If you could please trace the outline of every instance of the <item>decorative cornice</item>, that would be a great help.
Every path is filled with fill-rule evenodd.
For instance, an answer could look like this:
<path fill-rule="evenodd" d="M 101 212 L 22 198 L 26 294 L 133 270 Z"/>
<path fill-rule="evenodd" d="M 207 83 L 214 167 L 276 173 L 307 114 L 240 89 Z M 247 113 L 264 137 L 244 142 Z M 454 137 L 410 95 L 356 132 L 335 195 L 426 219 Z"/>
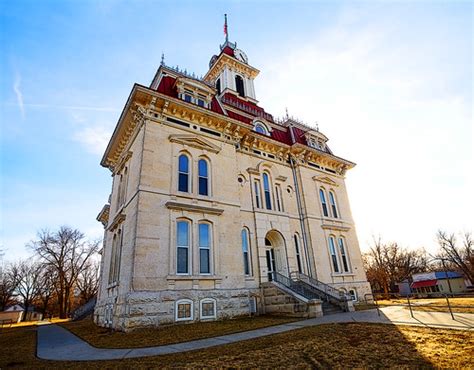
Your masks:
<path fill-rule="evenodd" d="M 219 74 L 222 69 L 226 66 L 230 68 L 251 78 L 255 78 L 259 74 L 259 70 L 247 64 L 243 63 L 236 59 L 226 54 L 222 53 L 219 57 L 217 61 L 213 64 L 211 68 L 206 74 L 203 79 L 207 82 L 211 82 L 215 80 Z"/>
<path fill-rule="evenodd" d="M 346 231 L 350 230 L 350 228 L 349 226 L 345 226 L 341 223 L 324 223 L 320 226 L 324 229 L 329 230 L 342 231 Z M 325 219 L 323 222 L 327 222 Z"/>
<path fill-rule="evenodd" d="M 165 205 L 168 209 L 185 211 L 209 214 L 221 215 L 224 211 L 225 210 L 221 209 L 210 207 L 196 205 L 194 204 L 190 204 L 178 202 L 168 201 Z"/>
<path fill-rule="evenodd" d="M 110 204 L 105 204 L 100 212 L 96 218 L 97 221 L 101 222 L 104 227 L 104 229 L 107 225 L 109 220 Z"/>
<path fill-rule="evenodd" d="M 206 150 L 214 153 L 218 153 L 221 149 L 221 148 L 214 144 L 202 138 L 195 135 L 170 135 L 169 138 L 170 142 L 173 142 L 204 150 Z"/>
<path fill-rule="evenodd" d="M 113 231 L 126 219 L 126 215 L 124 213 L 120 213 L 116 215 L 113 221 L 107 229 L 109 231 Z"/>
<path fill-rule="evenodd" d="M 285 182 L 287 179 L 287 177 L 282 175 L 280 175 L 276 177 L 275 180 L 276 181 L 281 182 Z"/>
<path fill-rule="evenodd" d="M 247 172 L 250 174 L 255 175 L 259 175 L 260 173 L 259 169 L 258 168 L 254 168 L 251 167 L 247 168 Z"/>
<path fill-rule="evenodd" d="M 313 180 L 316 181 L 322 182 L 335 187 L 340 186 L 336 182 L 329 177 L 327 176 L 319 176 L 317 175 L 312 177 Z"/>

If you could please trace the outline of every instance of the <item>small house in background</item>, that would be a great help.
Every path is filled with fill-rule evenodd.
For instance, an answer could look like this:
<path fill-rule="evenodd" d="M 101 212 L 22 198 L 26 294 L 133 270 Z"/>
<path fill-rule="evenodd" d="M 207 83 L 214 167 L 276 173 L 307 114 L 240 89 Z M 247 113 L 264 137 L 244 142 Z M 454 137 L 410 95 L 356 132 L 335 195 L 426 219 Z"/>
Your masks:
<path fill-rule="evenodd" d="M 463 275 L 457 272 L 450 271 L 448 272 L 440 272 L 420 273 L 412 275 L 413 282 L 410 287 L 413 293 L 439 293 L 444 294 L 459 293 L 463 293 L 467 291 L 467 289 Z"/>
<path fill-rule="evenodd" d="M 16 304 L 11 306 L 10 306 L 4 311 L 0 313 L 0 319 L 10 319 L 14 322 L 21 322 L 25 314 L 25 310 L 22 304 Z M 38 321 L 42 320 L 42 313 L 35 311 L 35 306 L 29 306 L 27 312 L 25 321 Z"/>

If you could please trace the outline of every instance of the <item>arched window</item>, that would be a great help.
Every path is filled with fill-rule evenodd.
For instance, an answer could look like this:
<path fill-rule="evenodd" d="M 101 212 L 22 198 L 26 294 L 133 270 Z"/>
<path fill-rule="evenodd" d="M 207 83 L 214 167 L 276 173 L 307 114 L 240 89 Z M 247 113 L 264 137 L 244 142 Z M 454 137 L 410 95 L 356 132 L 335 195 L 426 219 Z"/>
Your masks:
<path fill-rule="evenodd" d="M 269 135 L 269 132 L 266 126 L 262 123 L 257 121 L 254 125 L 254 131 L 267 136 Z"/>
<path fill-rule="evenodd" d="M 263 173 L 264 196 L 265 198 L 266 209 L 270 210 L 272 209 L 271 196 L 271 190 L 269 177 L 267 173 Z"/>
<path fill-rule="evenodd" d="M 348 257 L 346 251 L 344 240 L 341 236 L 339 239 L 338 237 L 338 242 L 339 250 L 342 262 L 343 271 L 346 272 L 350 272 Z"/>
<path fill-rule="evenodd" d="M 216 86 L 217 94 L 220 95 L 221 91 L 221 82 L 219 78 L 216 82 Z"/>
<path fill-rule="evenodd" d="M 333 236 L 330 236 L 328 240 L 329 240 L 329 249 L 331 257 L 332 264 L 333 266 L 334 272 L 338 273 L 340 271 L 338 261 L 334 238 Z"/>
<path fill-rule="evenodd" d="M 177 238 L 176 236 L 177 244 L 177 274 L 189 274 L 189 262 L 190 240 L 189 229 L 190 222 L 183 220 L 177 221 Z"/>
<path fill-rule="evenodd" d="M 207 223 L 199 223 L 199 262 L 200 260 L 199 270 L 200 274 L 210 274 L 211 270 L 210 253 L 211 244 L 210 235 L 210 225 Z"/>
<path fill-rule="evenodd" d="M 301 257 L 300 252 L 298 236 L 296 233 L 294 236 L 294 240 L 295 246 L 296 256 L 298 271 L 299 273 L 303 273 Z"/>
<path fill-rule="evenodd" d="M 175 311 L 175 320 L 178 321 L 186 321 L 193 320 L 193 301 L 192 301 L 188 299 L 181 299 L 176 302 Z"/>
<path fill-rule="evenodd" d="M 320 189 L 319 191 L 320 197 L 323 213 L 324 216 L 327 217 L 329 216 L 327 204 L 325 193 L 323 189 Z"/>
<path fill-rule="evenodd" d="M 251 275 L 250 270 L 251 272 L 250 265 L 250 259 L 249 242 L 249 238 L 248 231 L 245 227 L 241 232 L 241 239 L 243 256 L 244 268 L 244 274 L 247 275 Z"/>
<path fill-rule="evenodd" d="M 205 298 L 200 301 L 200 319 L 215 319 L 216 317 L 216 300 L 211 298 Z"/>
<path fill-rule="evenodd" d="M 240 96 L 245 97 L 244 82 L 242 77 L 236 74 L 235 79 L 236 90 Z"/>
<path fill-rule="evenodd" d="M 199 195 L 203 195 L 208 196 L 209 194 L 209 179 L 208 162 L 204 159 L 200 159 L 198 162 L 198 189 Z"/>
<path fill-rule="evenodd" d="M 279 185 L 278 184 L 275 188 L 276 200 L 277 210 L 281 212 L 281 211 L 285 210 L 283 208 L 282 196 L 281 189 Z"/>
<path fill-rule="evenodd" d="M 257 179 L 254 183 L 255 196 L 256 206 L 258 208 L 260 208 L 261 201 L 260 192 L 260 183 Z"/>
<path fill-rule="evenodd" d="M 185 155 L 183 154 L 179 156 L 178 175 L 178 190 L 182 192 L 189 192 L 189 158 Z"/>
<path fill-rule="evenodd" d="M 352 301 L 356 301 L 358 300 L 357 291 L 354 287 L 353 289 L 349 290 L 349 294 L 352 300 Z"/>
<path fill-rule="evenodd" d="M 338 213 L 336 204 L 335 197 L 334 193 L 331 191 L 329 191 L 329 198 L 332 212 L 332 216 L 335 218 L 338 218 Z"/>

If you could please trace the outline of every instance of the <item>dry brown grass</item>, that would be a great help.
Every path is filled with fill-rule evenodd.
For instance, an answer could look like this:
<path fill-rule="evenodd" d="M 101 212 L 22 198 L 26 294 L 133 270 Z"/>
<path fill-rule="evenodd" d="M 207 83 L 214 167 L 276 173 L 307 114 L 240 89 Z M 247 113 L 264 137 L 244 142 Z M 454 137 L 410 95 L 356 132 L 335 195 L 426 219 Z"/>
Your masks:
<path fill-rule="evenodd" d="M 292 318 L 263 315 L 254 317 L 243 317 L 230 320 L 215 321 L 174 325 L 156 328 L 139 329 L 126 333 L 107 329 L 96 326 L 90 318 L 74 322 L 60 324 L 95 347 L 106 348 L 132 348 L 156 346 L 213 337 L 287 323 L 296 321 L 298 319 Z"/>
<path fill-rule="evenodd" d="M 35 356 L 35 328 L 7 329 L 0 334 L 0 367 L 57 368 L 181 368 L 199 367 L 238 368 L 246 367 L 285 368 L 352 368 L 356 367 L 427 368 L 474 368 L 474 336 L 473 332 L 390 325 L 352 323 L 348 324 L 330 324 L 301 329 L 290 332 L 203 350 L 163 356 L 113 361 L 75 362 L 59 362 L 38 360 Z"/>
<path fill-rule="evenodd" d="M 450 312 L 445 298 L 420 298 L 418 299 L 409 299 L 413 309 L 419 311 L 440 312 Z M 458 313 L 474 313 L 474 298 L 449 298 L 449 302 L 451 306 L 452 311 Z M 399 298 L 401 299 L 379 300 L 376 302 L 379 306 L 402 305 L 409 305 L 406 298 Z M 406 306 L 406 310 L 410 308 Z"/>

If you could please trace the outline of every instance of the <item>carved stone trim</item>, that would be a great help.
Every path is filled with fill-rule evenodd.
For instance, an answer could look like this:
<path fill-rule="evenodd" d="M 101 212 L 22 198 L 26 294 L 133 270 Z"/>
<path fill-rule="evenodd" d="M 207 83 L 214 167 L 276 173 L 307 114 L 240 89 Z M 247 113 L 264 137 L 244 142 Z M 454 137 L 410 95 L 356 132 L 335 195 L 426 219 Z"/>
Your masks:
<path fill-rule="evenodd" d="M 282 175 L 280 175 L 276 177 L 275 180 L 276 181 L 281 182 L 285 182 L 287 179 L 287 177 Z"/>
<path fill-rule="evenodd" d="M 168 209 L 185 211 L 202 213 L 209 214 L 221 215 L 224 211 L 225 210 L 221 209 L 209 207 L 192 204 L 183 203 L 179 202 L 168 201 L 165 205 Z"/>
<path fill-rule="evenodd" d="M 218 153 L 221 149 L 221 148 L 214 144 L 200 137 L 193 135 L 169 135 L 169 141 L 193 147 L 200 149 L 209 151 L 214 153 Z"/>
<path fill-rule="evenodd" d="M 96 219 L 97 221 L 101 222 L 104 227 L 104 229 L 107 225 L 109 220 L 109 216 L 110 206 L 109 204 L 105 204 L 102 209 L 98 215 Z"/>
<path fill-rule="evenodd" d="M 108 227 L 108 231 L 113 231 L 126 219 L 126 215 L 124 213 L 120 213 L 115 216 L 114 220 L 110 226 Z"/>
<path fill-rule="evenodd" d="M 329 177 L 327 176 L 314 176 L 311 178 L 315 181 L 317 181 L 322 182 L 335 187 L 340 186 L 336 182 Z"/>
<path fill-rule="evenodd" d="M 258 175 L 260 174 L 260 172 L 258 168 L 254 168 L 250 167 L 246 169 L 248 170 L 247 171 L 249 174 Z"/>
<path fill-rule="evenodd" d="M 346 231 L 350 230 L 350 228 L 349 226 L 345 226 L 341 224 L 328 224 L 326 223 L 321 226 L 323 229 L 330 230 L 342 231 Z"/>

